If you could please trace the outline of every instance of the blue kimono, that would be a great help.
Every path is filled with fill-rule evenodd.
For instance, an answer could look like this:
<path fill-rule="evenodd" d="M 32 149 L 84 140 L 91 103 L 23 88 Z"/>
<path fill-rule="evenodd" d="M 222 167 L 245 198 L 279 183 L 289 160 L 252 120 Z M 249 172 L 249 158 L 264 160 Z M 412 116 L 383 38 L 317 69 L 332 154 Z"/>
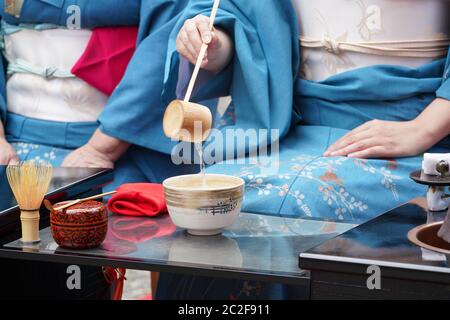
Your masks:
<path fill-rule="evenodd" d="M 227 31 L 235 43 L 234 61 L 198 93 L 212 96 L 218 88 L 227 88 L 232 98 L 233 122 L 224 128 L 280 129 L 281 139 L 278 169 L 263 162 L 254 164 L 217 164 L 208 168 L 208 172 L 238 175 L 246 180 L 244 211 L 264 214 L 321 220 L 363 223 L 414 198 L 425 194 L 426 188 L 413 183 L 408 177 L 411 172 L 421 167 L 421 156 L 388 160 L 364 160 L 341 157 L 325 158 L 323 154 L 332 143 L 357 126 L 374 119 L 401 121 L 414 119 L 437 97 L 450 100 L 450 58 L 438 60 L 414 69 L 393 65 L 378 65 L 341 73 L 320 82 L 309 81 L 296 77 L 300 59 L 297 39 L 299 35 L 298 23 L 290 0 L 249 1 L 223 0 L 217 16 L 217 26 Z M 157 292 L 160 298 L 225 298 L 239 296 L 245 298 L 296 298 L 299 292 L 285 286 L 269 284 L 263 286 L 240 281 L 163 275 Z M 168 89 L 175 80 L 179 59 L 175 49 L 175 38 L 184 21 L 199 14 L 210 15 L 211 1 L 197 0 L 191 2 L 171 35 L 165 76 Z M 446 139 L 434 147 L 430 152 L 450 152 L 450 142 Z M 260 288 L 241 296 L 243 288 Z M 238 146 L 250 151 L 252 146 Z"/>
<path fill-rule="evenodd" d="M 15 24 L 20 27 L 51 28 L 60 25 L 65 26 L 69 17 L 73 12 L 69 10 L 71 5 L 79 5 L 81 28 L 93 28 L 98 26 L 141 25 L 138 41 L 141 46 L 132 62 L 118 93 L 113 95 L 97 122 L 84 122 L 70 123 L 38 120 L 7 112 L 4 73 L 1 74 L 0 85 L 1 90 L 0 117 L 4 124 L 8 141 L 14 146 L 21 160 L 35 159 L 48 161 L 57 167 L 70 152 L 86 143 L 97 128 L 110 135 L 130 142 L 133 146 L 116 164 L 116 180 L 105 189 L 113 189 L 124 183 L 147 181 L 160 182 L 171 175 L 191 173 L 194 168 L 189 166 L 175 166 L 170 160 L 168 153 L 162 155 L 161 150 L 171 150 L 169 139 L 144 134 L 142 127 L 153 127 L 161 122 L 161 118 L 151 115 L 156 109 L 161 115 L 165 107 L 158 99 L 158 94 L 151 90 L 153 101 L 141 93 L 147 90 L 143 85 L 142 79 L 149 78 L 149 83 L 162 82 L 164 59 L 158 55 L 158 50 L 148 49 L 148 33 L 152 34 L 151 45 L 156 44 L 161 52 L 165 52 L 169 30 L 171 30 L 171 20 L 184 6 L 185 1 L 146 1 L 141 6 L 141 1 L 101 0 L 96 1 L 80 0 L 29 0 L 24 2 L 19 18 L 2 11 L 2 20 L 8 23 L 11 30 Z M 144 141 L 157 140 L 162 147 L 150 150 Z M 140 19 L 141 8 L 145 15 Z M 141 61 L 154 61 L 154 63 L 145 63 Z M 157 91 L 157 86 L 149 85 Z M 141 68 L 143 64 L 150 68 Z M 139 83 L 136 87 L 135 78 Z"/>
<path fill-rule="evenodd" d="M 74 5 L 79 6 L 81 17 L 80 16 L 81 28 L 90 28 L 104 26 L 137 25 L 139 22 L 141 1 L 137 0 L 130 1 L 102 0 L 97 0 L 93 1 L 87 0 L 25 0 L 20 12 L 20 16 L 16 17 L 5 12 L 5 8 L 4 1 L 2 1 L 2 16 L 8 23 L 15 24 L 23 23 L 32 24 L 39 24 L 44 23 L 65 26 L 68 18 L 72 15 L 73 11 L 67 9 Z"/>
<path fill-rule="evenodd" d="M 239 175 L 247 180 L 246 202 L 244 210 L 264 214 L 308 217 L 340 221 L 363 222 L 424 193 L 424 188 L 411 183 L 408 177 L 410 172 L 420 167 L 420 157 L 386 160 L 357 160 L 345 158 L 323 158 L 322 154 L 333 143 L 347 132 L 368 121 L 375 119 L 398 121 L 406 121 L 416 118 L 435 97 L 450 99 L 449 61 L 444 59 L 438 60 L 415 69 L 392 65 L 379 65 L 341 73 L 320 82 L 309 81 L 297 77 L 300 58 L 298 42 L 298 23 L 291 1 L 248 1 L 244 7 L 239 0 L 224 0 L 221 4 L 217 17 L 216 25 L 226 30 L 235 42 L 235 58 L 226 69 L 198 91 L 197 99 L 213 96 L 225 87 L 232 98 L 233 122 L 222 129 L 278 129 L 280 133 L 280 166 L 278 170 L 260 164 L 252 165 L 239 165 L 220 163 L 210 167 L 209 171 Z M 166 65 L 166 91 L 177 81 L 177 70 L 180 60 L 175 48 L 175 38 L 184 21 L 198 14 L 210 15 L 211 0 L 191 1 L 172 33 Z M 447 139 L 436 145 L 433 151 L 447 151 L 450 145 Z M 387 200 L 381 204 L 373 195 Z M 251 151 L 252 146 L 245 145 L 246 151 Z M 383 83 L 383 90 L 378 89 Z M 370 185 L 371 192 L 366 192 Z"/>
<path fill-rule="evenodd" d="M 197 91 L 194 99 L 201 101 L 226 94 L 232 95 L 233 124 L 225 123 L 223 130 L 231 128 L 278 129 L 282 139 L 279 171 L 275 174 L 260 165 L 247 166 L 218 164 L 209 168 L 210 172 L 232 173 L 247 178 L 247 189 L 245 210 L 265 214 L 309 217 L 341 221 L 363 222 L 423 192 L 423 188 L 410 184 L 407 174 L 420 165 L 419 158 L 398 159 L 394 161 L 374 160 L 363 161 L 344 158 L 321 158 L 322 153 L 332 142 L 353 128 L 373 118 L 398 121 L 414 119 L 436 96 L 449 99 L 448 62 L 442 59 L 415 69 L 396 66 L 375 66 L 342 73 L 318 83 L 297 78 L 300 56 L 297 40 L 299 31 L 296 17 L 290 1 L 269 1 L 256 5 L 251 1 L 243 9 L 240 1 L 226 0 L 221 3 L 216 24 L 229 32 L 236 44 L 235 58 L 228 67 Z M 178 79 L 179 58 L 175 48 L 175 38 L 185 20 L 199 14 L 209 14 L 212 1 L 146 1 L 141 4 L 136 1 L 118 2 L 117 6 L 105 5 L 105 1 L 26 1 L 19 20 L 4 14 L 7 22 L 14 22 L 63 24 L 67 18 L 66 8 L 74 3 L 81 6 L 83 28 L 101 25 L 135 23 L 140 15 L 139 46 L 122 81 L 96 124 L 88 124 L 70 129 L 69 140 L 58 142 L 63 135 L 49 129 L 34 140 L 46 141 L 50 131 L 54 145 L 69 149 L 82 145 L 98 125 L 107 134 L 134 143 L 140 152 L 130 152 L 129 160 L 143 164 L 149 157 L 162 159 L 155 167 L 163 166 L 174 145 L 163 135 L 161 120 L 166 105 L 175 98 Z M 390 200 L 379 204 L 368 192 L 360 192 L 368 182 L 378 196 Z M 28 121 L 27 126 L 19 119 L 17 124 L 7 124 L 7 132 L 24 127 L 32 127 Z M 38 146 L 20 141 L 23 154 L 28 154 Z M 448 145 L 444 140 L 434 150 L 446 152 Z M 4 97 L 0 111 L 3 121 L 7 118 Z M 20 134 L 27 136 L 34 130 L 21 130 Z M 147 179 L 155 174 L 140 176 L 138 180 Z M 258 146 L 240 146 L 248 151 Z M 53 149 L 43 154 L 53 158 Z M 384 84 L 383 90 L 375 90 L 380 83 Z M 318 193 L 323 202 L 316 201 Z M 149 85 L 143 87 L 144 79 Z M 165 63 L 160 57 L 167 57 Z M 5 88 L 1 86 L 3 97 Z"/>

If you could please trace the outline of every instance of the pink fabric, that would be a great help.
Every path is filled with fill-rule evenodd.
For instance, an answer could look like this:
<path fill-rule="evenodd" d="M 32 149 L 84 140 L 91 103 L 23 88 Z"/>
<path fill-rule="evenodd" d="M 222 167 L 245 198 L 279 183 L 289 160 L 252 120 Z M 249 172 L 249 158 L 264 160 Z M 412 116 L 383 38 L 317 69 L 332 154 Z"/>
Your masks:
<path fill-rule="evenodd" d="M 94 29 L 92 36 L 84 53 L 74 66 L 71 71 L 76 76 L 107 95 L 111 95 L 121 80 L 136 48 L 137 35 L 138 31 L 138 27 L 106 27 L 104 28 L 98 28 Z"/>

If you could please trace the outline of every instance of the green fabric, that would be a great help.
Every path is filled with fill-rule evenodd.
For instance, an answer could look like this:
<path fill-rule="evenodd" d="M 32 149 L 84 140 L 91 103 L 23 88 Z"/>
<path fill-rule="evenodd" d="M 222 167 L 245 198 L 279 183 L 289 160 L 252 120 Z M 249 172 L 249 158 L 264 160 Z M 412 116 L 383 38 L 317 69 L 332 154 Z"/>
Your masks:
<path fill-rule="evenodd" d="M 46 79 L 63 78 L 76 78 L 70 71 L 63 70 L 59 70 L 58 68 L 50 66 L 46 67 L 38 66 L 32 64 L 26 61 L 21 59 L 17 59 L 17 60 L 8 64 L 7 71 L 8 77 L 16 73 L 29 74 L 33 74 L 41 77 Z"/>

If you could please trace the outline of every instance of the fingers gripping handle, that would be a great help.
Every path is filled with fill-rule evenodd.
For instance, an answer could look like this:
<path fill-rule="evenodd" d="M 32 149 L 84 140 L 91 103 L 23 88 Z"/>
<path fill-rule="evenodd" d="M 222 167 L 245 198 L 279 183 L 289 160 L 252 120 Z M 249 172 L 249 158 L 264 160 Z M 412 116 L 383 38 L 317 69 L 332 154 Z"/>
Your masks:
<path fill-rule="evenodd" d="M 189 102 L 191 98 L 192 94 L 200 69 L 202 62 L 203 61 L 208 48 L 208 45 L 204 43 L 201 48 L 199 55 L 197 59 L 195 67 L 189 83 L 188 87 L 184 100 L 185 102 Z M 219 6 L 220 2 L 220 0 L 215 0 L 214 3 L 213 8 L 211 12 L 210 19 L 210 30 L 212 30 L 213 29 L 215 20 Z"/>

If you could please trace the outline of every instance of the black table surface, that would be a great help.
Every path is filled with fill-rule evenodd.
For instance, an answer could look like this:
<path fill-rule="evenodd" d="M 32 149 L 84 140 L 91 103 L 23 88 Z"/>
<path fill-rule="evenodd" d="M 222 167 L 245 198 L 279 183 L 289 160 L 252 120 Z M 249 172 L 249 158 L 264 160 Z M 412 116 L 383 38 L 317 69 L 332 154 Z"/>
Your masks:
<path fill-rule="evenodd" d="M 101 169 L 73 168 L 55 168 L 51 182 L 46 197 L 53 203 L 91 195 L 101 193 L 103 186 L 107 184 L 113 180 L 113 170 Z M 0 166 L 0 245 L 15 239 L 20 233 L 20 211 L 16 204 L 15 200 L 6 177 L 6 166 Z M 48 212 L 43 206 L 41 209 L 41 219 L 40 224 L 41 228 L 45 228 L 49 226 Z"/>
<path fill-rule="evenodd" d="M 424 199 L 420 199 L 389 212 L 378 217 L 316 247 L 300 254 L 299 266 L 304 269 L 331 272 L 353 273 L 358 274 L 366 272 L 368 266 L 375 265 L 383 268 L 384 276 L 402 279 L 410 279 L 450 283 L 450 258 L 445 255 L 421 248 L 410 242 L 407 237 L 407 233 L 412 229 L 420 225 L 445 219 L 446 212 L 428 212 L 424 208 L 426 203 Z"/>
<path fill-rule="evenodd" d="M 12 208 L 0 213 L 0 258 L 14 259 L 55 263 L 76 264 L 89 266 L 106 266 L 155 271 L 161 271 L 187 274 L 236 278 L 292 283 L 309 283 L 309 273 L 298 268 L 298 253 L 309 249 L 354 227 L 352 224 L 321 221 L 242 213 L 236 223 L 225 231 L 223 235 L 212 237 L 202 237 L 190 236 L 183 230 L 176 228 L 167 214 L 154 218 L 111 215 L 109 219 L 107 240 L 100 247 L 87 250 L 70 250 L 61 248 L 54 242 L 48 223 L 41 224 L 40 236 L 41 242 L 34 246 L 24 246 L 20 241 L 20 223 L 18 208 Z M 48 197 L 58 198 L 63 201 L 74 197 L 74 187 L 78 186 L 78 193 L 87 191 L 100 184 L 91 182 L 93 176 L 99 175 L 102 171 L 56 169 Z M 16 233 L 1 231 L 2 220 L 5 225 L 8 212 L 13 213 L 9 218 L 9 222 L 15 223 Z M 9 197 L 2 197 L 0 203 L 5 209 L 13 204 L 11 193 Z M 3 189 L 8 192 L 9 188 L 3 175 Z M 41 213 L 41 221 L 45 216 L 45 207 Z"/>
<path fill-rule="evenodd" d="M 132 269 L 250 280 L 256 280 L 294 284 L 307 284 L 309 280 L 309 273 L 298 268 L 298 251 L 305 251 L 352 228 L 351 224 L 266 216 L 241 212 L 239 219 L 220 236 L 204 237 L 188 235 L 185 230 L 176 228 L 167 214 L 154 218 L 111 215 L 108 224 L 108 234 L 106 240 L 100 247 L 86 250 L 73 250 L 60 248 L 54 241 L 49 227 L 40 231 L 41 244 L 33 245 L 23 245 L 18 239 L 0 247 L 0 257 L 62 263 L 98 266 L 120 267 Z"/>

